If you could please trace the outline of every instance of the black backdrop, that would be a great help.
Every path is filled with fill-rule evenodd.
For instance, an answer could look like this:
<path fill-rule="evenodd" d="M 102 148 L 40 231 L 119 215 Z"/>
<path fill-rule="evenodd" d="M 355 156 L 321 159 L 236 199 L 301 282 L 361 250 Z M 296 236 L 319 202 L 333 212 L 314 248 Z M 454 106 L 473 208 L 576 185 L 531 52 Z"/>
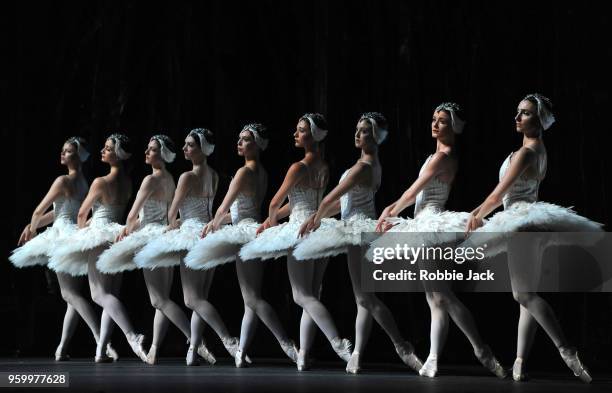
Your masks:
<path fill-rule="evenodd" d="M 3 132 L 7 203 L 4 255 L 8 255 L 34 208 L 56 176 L 62 173 L 58 155 L 63 141 L 73 134 L 88 138 L 93 155 L 84 167 L 90 180 L 106 171 L 97 154 L 109 132 L 119 130 L 131 136 L 137 153 L 132 161 L 135 183 L 148 172 L 141 154 L 150 136 L 163 131 L 180 145 L 189 128 L 206 126 L 216 133 L 217 147 L 209 163 L 221 173 L 220 198 L 241 162 L 234 145 L 242 124 L 252 121 L 267 123 L 273 138 L 262 160 L 270 173 L 270 197 L 290 164 L 301 156 L 292 145 L 292 131 L 300 114 L 315 111 L 325 113 L 330 125 L 326 152 L 334 181 L 359 156 L 352 144 L 355 123 L 362 111 L 381 111 L 389 118 L 391 135 L 379 151 L 385 174 L 377 200 L 379 208 L 397 198 L 417 174 L 422 161 L 435 147 L 428 128 L 432 110 L 440 101 L 455 100 L 464 106 L 469 124 L 459 141 L 460 173 L 451 195 L 450 208 L 457 210 L 473 209 L 495 185 L 500 162 L 522 142 L 512 125 L 517 102 L 527 93 L 538 91 L 553 99 L 558 122 L 544 134 L 549 154 L 549 170 L 540 192 L 541 199 L 576 208 L 578 212 L 600 222 L 610 223 L 610 173 L 612 161 L 604 140 L 609 131 L 611 48 L 607 40 L 610 17 L 588 1 L 562 7 L 553 2 L 452 2 L 346 1 L 170 2 L 159 7 L 135 2 L 81 2 L 13 5 L 5 15 L 3 95 Z M 59 338 L 64 307 L 52 276 L 40 267 L 18 271 L 6 263 L 0 265 L 2 330 L 1 355 L 51 355 Z M 570 338 L 584 350 L 586 360 L 594 368 L 611 365 L 612 323 L 609 294 L 547 294 Z M 484 336 L 507 364 L 513 360 L 518 309 L 510 294 L 466 294 L 461 296 L 474 311 Z M 323 297 L 344 336 L 352 336 L 355 310 L 344 258 L 332 259 L 324 283 Z M 380 294 L 395 313 L 402 330 L 423 356 L 427 354 L 429 314 L 422 294 Z M 284 262 L 269 262 L 265 296 L 272 301 L 293 337 L 297 338 L 299 310 L 292 302 Z M 242 305 L 233 265 L 218 268 L 211 296 L 231 330 L 238 336 Z M 137 327 L 150 334 L 153 313 L 140 272 L 125 274 L 123 296 Z M 449 361 L 474 361 L 467 340 L 453 328 L 443 357 Z M 395 362 L 392 346 L 380 329 L 374 329 L 367 359 Z M 271 334 L 262 327 L 251 352 L 256 356 L 281 356 Z M 542 367 L 559 367 L 560 362 L 542 363 L 549 357 L 556 357 L 553 345 L 540 333 L 532 359 Z M 72 356 L 92 356 L 94 343 L 83 323 L 72 342 Z M 170 329 L 162 355 L 184 356 L 184 342 L 176 329 Z M 180 157 L 169 169 L 176 176 L 190 167 Z M 317 356 L 333 358 L 319 335 Z M 224 352 L 210 330 L 206 334 L 217 354 Z M 130 351 L 117 332 L 114 341 L 124 355 Z M 182 300 L 177 280 L 172 297 Z"/>

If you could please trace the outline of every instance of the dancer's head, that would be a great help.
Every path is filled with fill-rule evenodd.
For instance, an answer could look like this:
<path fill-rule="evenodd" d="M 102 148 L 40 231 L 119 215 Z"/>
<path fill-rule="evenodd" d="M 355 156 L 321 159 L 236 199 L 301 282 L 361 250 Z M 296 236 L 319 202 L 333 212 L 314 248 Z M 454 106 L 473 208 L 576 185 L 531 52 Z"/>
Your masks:
<path fill-rule="evenodd" d="M 267 148 L 268 142 L 267 129 L 263 124 L 257 123 L 252 123 L 244 126 L 238 137 L 237 148 L 238 155 L 243 156 L 247 159 L 255 158 L 259 153 Z"/>
<path fill-rule="evenodd" d="M 312 149 L 312 147 L 323 141 L 328 132 L 328 127 L 326 119 L 322 114 L 316 113 L 307 113 L 300 117 L 294 133 L 295 145 L 297 147 L 301 147 L 307 149 Z"/>
<path fill-rule="evenodd" d="M 388 134 L 388 123 L 384 115 L 378 112 L 367 112 L 362 114 L 356 126 L 355 141 L 355 146 L 363 150 L 373 150 L 385 140 Z"/>
<path fill-rule="evenodd" d="M 87 144 L 84 138 L 78 137 L 70 137 L 64 144 L 61 153 L 61 158 L 60 160 L 62 165 L 71 166 L 77 166 L 81 163 L 87 160 L 90 154 L 87 149 Z"/>
<path fill-rule="evenodd" d="M 542 130 L 547 130 L 555 121 L 555 120 L 552 110 L 552 103 L 548 98 L 542 95 L 536 93 L 527 95 L 524 99 L 520 101 L 517 110 L 517 114 L 515 117 L 516 130 L 528 136 L 539 136 Z"/>
<path fill-rule="evenodd" d="M 203 128 L 197 128 L 190 131 L 185 139 L 185 144 L 183 147 L 183 151 L 186 159 L 196 162 L 200 162 L 206 157 L 210 156 L 213 152 L 215 147 L 214 140 L 214 134 L 210 130 Z"/>
<path fill-rule="evenodd" d="M 128 137 L 122 134 L 114 133 L 109 136 L 106 141 L 104 147 L 101 152 L 101 160 L 111 165 L 114 165 L 131 157 L 130 141 Z"/>
<path fill-rule="evenodd" d="M 175 151 L 176 151 L 173 141 L 167 136 L 163 134 L 159 134 L 152 137 L 151 138 L 145 151 L 145 162 L 153 167 L 157 167 L 161 166 L 165 163 L 169 163 L 173 162 L 176 155 Z"/>
<path fill-rule="evenodd" d="M 459 105 L 453 102 L 444 102 L 436 107 L 433 114 L 431 126 L 432 137 L 441 140 L 453 139 L 455 134 L 461 134 L 463 131 L 465 123 L 461 109 Z"/>

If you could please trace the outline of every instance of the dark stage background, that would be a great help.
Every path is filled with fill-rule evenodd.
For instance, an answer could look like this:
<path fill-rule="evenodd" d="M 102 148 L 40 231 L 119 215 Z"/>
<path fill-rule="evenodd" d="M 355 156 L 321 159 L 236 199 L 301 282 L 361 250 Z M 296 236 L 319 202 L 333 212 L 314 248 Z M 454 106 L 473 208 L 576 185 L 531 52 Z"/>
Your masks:
<path fill-rule="evenodd" d="M 450 209 L 467 211 L 479 204 L 496 183 L 499 166 L 508 153 L 520 147 L 521 139 L 512 126 L 516 105 L 525 94 L 538 91 L 552 98 L 558 122 L 545 134 L 550 166 L 541 190 L 541 199 L 566 206 L 602 223 L 610 223 L 611 159 L 605 139 L 609 132 L 609 75 L 612 64 L 608 14 L 586 1 L 563 7 L 554 2 L 477 2 L 321 1 L 259 1 L 173 2 L 159 7 L 135 2 L 17 3 L 7 12 L 3 82 L 3 133 L 6 182 L 4 256 L 13 248 L 34 207 L 63 168 L 59 164 L 59 152 L 65 138 L 77 134 L 89 139 L 93 156 L 84 166 L 90 180 L 106 171 L 97 154 L 108 134 L 118 129 L 131 136 L 136 152 L 132 162 L 135 185 L 147 173 L 143 153 L 149 136 L 163 131 L 180 145 L 189 128 L 206 126 L 216 132 L 217 148 L 209 162 L 222 176 L 218 198 L 222 198 L 232 174 L 242 164 L 234 149 L 242 124 L 256 120 L 268 125 L 273 138 L 262 159 L 270 174 L 269 198 L 273 195 L 290 163 L 299 159 L 301 152 L 293 148 L 292 133 L 299 115 L 314 111 L 325 113 L 330 125 L 326 154 L 332 169 L 332 182 L 359 157 L 353 146 L 354 125 L 362 111 L 382 111 L 390 121 L 390 136 L 379 152 L 385 173 L 377 200 L 379 209 L 398 197 L 417 175 L 421 164 L 435 147 L 428 125 L 434 106 L 449 99 L 464 105 L 469 123 L 459 141 L 460 172 L 450 199 Z M 41 268 L 15 270 L 7 261 L 0 265 L 0 318 L 2 322 L 1 356 L 51 356 L 59 340 L 64 309 L 53 275 Z M 612 363 L 612 326 L 610 294 L 546 294 L 567 332 L 593 370 L 609 368 Z M 518 308 L 510 294 L 465 294 L 461 297 L 474 312 L 482 333 L 506 365 L 514 360 Z M 396 316 L 400 327 L 425 358 L 429 347 L 429 312 L 423 294 L 380 294 Z M 353 337 L 356 311 L 344 258 L 332 259 L 324 283 L 323 297 L 344 336 Z M 292 302 L 284 261 L 268 262 L 265 292 L 293 337 L 298 338 L 299 310 Z M 218 268 L 210 299 L 219 309 L 232 333 L 238 336 L 243 307 L 233 265 Z M 151 335 L 153 313 L 140 271 L 125 274 L 122 295 L 138 329 Z M 533 351 L 532 367 L 559 369 L 563 366 L 551 342 L 540 332 Z M 468 341 L 452 327 L 442 361 L 475 363 Z M 378 327 L 373 329 L 366 360 L 397 361 L 391 343 Z M 250 352 L 254 357 L 279 357 L 283 355 L 268 330 L 261 327 Z M 93 356 L 95 345 L 83 322 L 71 343 L 71 356 Z M 171 328 L 161 356 L 184 356 L 187 347 L 177 329 Z M 319 334 L 316 357 L 335 358 Z M 129 356 L 131 352 L 117 328 L 114 341 L 121 354 Z M 169 168 L 176 177 L 190 166 L 180 156 Z M 215 354 L 225 354 L 210 328 L 206 334 Z M 183 301 L 176 276 L 173 299 Z"/>

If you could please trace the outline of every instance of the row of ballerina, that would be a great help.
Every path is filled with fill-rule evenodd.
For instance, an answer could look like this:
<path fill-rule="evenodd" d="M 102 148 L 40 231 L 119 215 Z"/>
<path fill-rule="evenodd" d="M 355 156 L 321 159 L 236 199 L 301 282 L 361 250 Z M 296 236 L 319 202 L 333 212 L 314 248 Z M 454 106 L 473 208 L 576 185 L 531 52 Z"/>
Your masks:
<path fill-rule="evenodd" d="M 205 323 L 210 325 L 240 368 L 250 362 L 247 353 L 258 317 L 272 332 L 287 356 L 302 370 L 310 368 L 309 354 L 318 326 L 350 373 L 358 373 L 373 318 L 390 337 L 401 360 L 420 375 L 434 377 L 438 369 L 438 358 L 447 335 L 449 315 L 469 339 L 477 359 L 496 376 L 504 379 L 506 372 L 479 333 L 470 310 L 451 292 L 425 292 L 431 311 L 430 353 L 423 365 L 410 342 L 403 337 L 390 310 L 374 294 L 362 291 L 361 272 L 366 247 L 361 242 L 361 232 L 386 231 L 430 232 L 601 231 L 601 225 L 576 214 L 573 210 L 537 200 L 538 189 L 546 170 L 546 154 L 542 133 L 554 123 L 551 101 L 537 93 L 520 100 L 515 118 L 516 131 L 523 134 L 522 146 L 506 158 L 500 170 L 499 185 L 473 212 L 451 212 L 444 209 L 459 164 L 453 146 L 465 123 L 458 104 L 444 102 L 433 111 L 431 134 L 436 140 L 436 151 L 426 159 L 415 182 L 376 219 L 374 199 L 382 178 L 377 148 L 388 135 L 386 118 L 378 112 L 364 113 L 357 122 L 354 144 L 361 154 L 356 163 L 341 176 L 339 184 L 323 198 L 330 173 L 318 147 L 328 132 L 325 118 L 320 114 L 306 114 L 299 118 L 294 135 L 296 147 L 304 149 L 304 159 L 291 165 L 281 185 L 270 203 L 266 220 L 260 221 L 260 211 L 267 187 L 267 174 L 259 160 L 268 143 L 267 129 L 259 123 L 248 124 L 240 131 L 236 152 L 244 158 L 244 165 L 236 172 L 219 208 L 212 215 L 212 203 L 217 191 L 218 174 L 206 163 L 214 148 L 212 131 L 197 128 L 188 133 L 182 150 L 185 158 L 193 163 L 193 169 L 182 174 L 176 184 L 165 166 L 177 156 L 172 140 L 163 134 L 150 138 L 144 157 L 153 172 L 144 178 L 123 226 L 120 222 L 132 194 L 131 181 L 122 163 L 131 157 L 128 137 L 118 133 L 107 137 L 100 159 L 111 167 L 107 175 L 95 179 L 89 188 L 81 170 L 81 163 L 89 157 L 83 138 L 72 137 L 62 146 L 61 161 L 68 169 L 68 174 L 59 177 L 34 212 L 9 260 L 17 267 L 45 265 L 56 272 L 63 297 L 68 304 L 65 325 L 80 316 L 87 322 L 97 342 L 95 362 L 115 361 L 118 355 L 109 343 L 114 324 L 119 326 L 136 355 L 149 364 L 157 363 L 157 350 L 170 321 L 188 338 L 187 365 L 215 361 L 201 336 Z M 513 380 L 526 380 L 525 363 L 538 324 L 542 326 L 573 373 L 584 382 L 592 380 L 576 351 L 568 342 L 548 303 L 535 293 L 513 293 L 521 308 L 517 339 L 517 356 L 512 369 Z M 327 257 L 346 253 L 357 310 L 355 344 L 341 337 L 330 314 L 319 298 Z M 289 338 L 272 306 L 262 298 L 263 260 L 287 257 L 287 268 L 294 301 L 303 309 L 300 327 L 299 347 Z M 234 261 L 244 302 L 240 339 L 232 336 L 214 306 L 207 299 L 216 266 Z M 155 313 L 152 343 L 147 353 L 143 348 L 143 335 L 137 333 L 118 295 L 122 272 L 141 268 Z M 175 266 L 179 266 L 185 305 L 193 311 L 191 320 L 169 296 Z M 86 276 L 93 301 L 104 309 L 101 318 L 97 317 L 89 301 L 77 291 Z M 69 333 L 64 333 L 56 352 L 56 360 L 65 360 Z M 414 218 L 398 218 L 401 211 L 415 204 Z M 484 219 L 502 204 L 504 209 L 488 219 Z M 36 236 L 38 229 L 52 223 L 51 227 Z M 435 246 L 436 239 L 425 240 Z M 328 218 L 340 213 L 340 219 Z"/>

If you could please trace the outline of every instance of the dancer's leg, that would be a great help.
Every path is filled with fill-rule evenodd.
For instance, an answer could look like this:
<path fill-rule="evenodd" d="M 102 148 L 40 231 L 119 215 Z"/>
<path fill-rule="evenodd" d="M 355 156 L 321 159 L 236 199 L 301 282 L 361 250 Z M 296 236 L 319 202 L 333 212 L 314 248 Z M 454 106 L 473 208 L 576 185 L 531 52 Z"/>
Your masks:
<path fill-rule="evenodd" d="M 95 339 L 96 343 L 99 341 L 99 336 L 100 328 L 98 316 L 96 314 L 91 303 L 82 295 L 81 291 L 83 286 L 87 281 L 84 277 L 75 277 L 68 274 L 58 272 L 57 274 L 58 282 L 63 299 L 82 317 L 90 329 Z"/>
<path fill-rule="evenodd" d="M 339 338 L 338 331 L 332 318 L 328 311 L 315 294 L 314 281 L 315 265 L 318 261 L 296 261 L 291 254 L 288 257 L 288 272 L 291 285 L 294 301 L 306 311 L 325 335 L 329 341 Z"/>
<path fill-rule="evenodd" d="M 181 278 L 185 304 L 188 308 L 196 312 L 204 321 L 210 325 L 220 338 L 225 339 L 230 339 L 229 332 L 215 307 L 211 303 L 206 300 L 207 294 L 214 274 L 214 270 L 199 271 L 190 269 L 181 262 Z"/>
<path fill-rule="evenodd" d="M 55 357 L 57 361 L 64 360 L 68 360 L 68 357 L 65 352 L 69 341 L 72 337 L 78 325 L 78 321 L 79 317 L 74 307 L 67 303 L 67 308 L 64 316 L 62 328 L 62 333 L 60 341 L 55 353 Z"/>
<path fill-rule="evenodd" d="M 275 311 L 268 302 L 263 299 L 261 294 L 262 290 L 263 274 L 266 266 L 260 262 L 249 262 L 245 263 L 237 258 L 236 265 L 237 274 L 245 307 L 245 313 L 242 323 L 240 342 L 240 349 L 245 351 L 253 337 L 256 326 L 257 320 L 254 316 L 258 316 L 262 321 L 270 330 L 281 344 L 290 341 Z"/>
<path fill-rule="evenodd" d="M 126 311 L 125 307 L 116 296 L 121 284 L 121 274 L 108 275 L 102 273 L 97 269 L 96 264 L 97 259 L 102 250 L 102 248 L 88 253 L 88 277 L 91 294 L 94 302 L 103 307 L 105 312 L 117 323 L 123 332 L 135 353 L 139 356 L 141 360 L 145 361 L 146 357 L 141 345 L 143 336 L 136 333 Z M 100 338 L 96 352 L 96 357 L 101 358 L 106 351 L 106 345 L 110 339 L 110 335 L 106 335 Z M 107 328 L 107 333 L 111 330 Z M 102 317 L 105 318 L 104 312 Z"/>
<path fill-rule="evenodd" d="M 163 313 L 167 318 L 179 328 L 186 338 L 190 338 L 190 324 L 188 319 L 184 312 L 175 302 L 170 299 L 170 294 L 173 277 L 173 268 L 157 268 L 153 270 L 143 269 L 143 273 L 150 298 L 152 306 Z M 164 327 L 164 323 L 161 316 L 158 317 L 156 312 L 156 321 L 155 326 Z"/>

